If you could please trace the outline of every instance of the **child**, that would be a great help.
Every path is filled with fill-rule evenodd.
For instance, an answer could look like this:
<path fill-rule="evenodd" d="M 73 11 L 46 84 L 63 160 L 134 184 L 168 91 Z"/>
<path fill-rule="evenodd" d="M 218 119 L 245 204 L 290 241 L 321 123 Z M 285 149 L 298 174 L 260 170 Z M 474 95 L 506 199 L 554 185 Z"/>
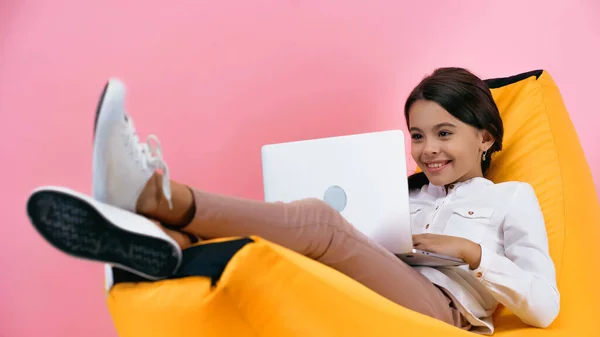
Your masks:
<path fill-rule="evenodd" d="M 411 155 L 423 172 L 409 176 L 411 221 L 416 248 L 461 258 L 469 265 L 462 267 L 411 267 L 358 231 L 336 211 L 320 200 L 309 199 L 286 203 L 268 203 L 208 193 L 170 180 L 168 168 L 162 159 L 159 145 L 155 152 L 147 143 L 140 143 L 131 118 L 124 112 L 125 88 L 117 79 L 109 81 L 98 106 L 95 129 L 94 154 L 93 198 L 62 187 L 42 187 L 33 192 L 28 202 L 28 213 L 31 221 L 43 237 L 58 249 L 78 257 L 108 263 L 153 280 L 167 278 L 177 270 L 181 261 L 181 251 L 194 243 L 197 239 L 257 235 L 332 267 L 400 305 L 464 329 L 491 334 L 494 328 L 491 316 L 499 303 L 505 305 L 525 323 L 538 327 L 548 327 L 559 313 L 559 293 L 556 287 L 555 269 L 548 252 L 548 243 L 543 216 L 534 191 L 529 184 L 520 182 L 494 183 L 484 177 L 490 165 L 492 154 L 502 148 L 503 124 L 489 89 L 481 79 L 462 68 L 441 68 L 422 80 L 407 98 L 404 112 L 412 140 Z"/>

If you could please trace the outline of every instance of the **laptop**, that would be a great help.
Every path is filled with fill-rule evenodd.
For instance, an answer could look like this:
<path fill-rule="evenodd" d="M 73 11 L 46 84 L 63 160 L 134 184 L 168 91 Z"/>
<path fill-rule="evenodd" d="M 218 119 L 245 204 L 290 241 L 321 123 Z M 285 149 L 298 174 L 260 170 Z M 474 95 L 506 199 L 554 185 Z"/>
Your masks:
<path fill-rule="evenodd" d="M 410 221 L 406 160 L 405 136 L 403 130 L 389 130 L 385 131 L 263 145 L 261 150 L 265 201 L 270 202 L 280 201 L 289 202 L 306 198 L 317 198 L 323 200 L 339 212 L 349 222 L 365 235 L 393 253 L 410 265 L 433 266 L 453 266 L 465 264 L 461 259 L 420 250 L 414 249 Z"/>

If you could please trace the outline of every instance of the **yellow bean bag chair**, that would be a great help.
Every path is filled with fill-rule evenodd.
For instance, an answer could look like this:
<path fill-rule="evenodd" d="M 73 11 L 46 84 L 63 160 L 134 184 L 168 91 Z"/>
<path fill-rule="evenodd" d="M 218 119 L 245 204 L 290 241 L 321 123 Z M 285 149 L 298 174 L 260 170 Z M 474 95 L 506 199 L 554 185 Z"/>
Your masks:
<path fill-rule="evenodd" d="M 182 270 L 176 278 L 157 282 L 144 282 L 125 272 L 113 269 L 114 282 L 107 293 L 107 304 L 120 337 L 213 336 L 403 336 L 469 336 L 473 334 L 404 308 L 384 298 L 335 270 L 258 237 L 209 240 L 186 250 Z M 600 208 L 589 168 L 558 89 L 548 72 L 540 70 L 505 78 L 487 80 L 505 122 L 504 150 L 496 155 L 488 177 L 496 182 L 515 180 L 529 182 L 536 191 L 546 220 L 551 254 L 556 266 L 559 290 L 561 294 L 561 311 L 556 321 L 547 329 L 530 328 L 505 309 L 500 308 L 495 315 L 496 336 L 600 336 L 598 324 L 600 309 Z"/>

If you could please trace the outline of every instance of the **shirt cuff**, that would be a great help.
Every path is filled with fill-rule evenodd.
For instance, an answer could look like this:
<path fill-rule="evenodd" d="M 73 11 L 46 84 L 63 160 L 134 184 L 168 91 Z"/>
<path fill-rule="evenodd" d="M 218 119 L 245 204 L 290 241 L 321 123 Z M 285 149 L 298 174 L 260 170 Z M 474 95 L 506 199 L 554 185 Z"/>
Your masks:
<path fill-rule="evenodd" d="M 486 275 L 488 270 L 492 264 L 494 259 L 495 253 L 481 246 L 481 258 L 480 262 L 479 267 L 473 270 L 469 270 L 474 277 L 480 281 L 484 281 Z"/>

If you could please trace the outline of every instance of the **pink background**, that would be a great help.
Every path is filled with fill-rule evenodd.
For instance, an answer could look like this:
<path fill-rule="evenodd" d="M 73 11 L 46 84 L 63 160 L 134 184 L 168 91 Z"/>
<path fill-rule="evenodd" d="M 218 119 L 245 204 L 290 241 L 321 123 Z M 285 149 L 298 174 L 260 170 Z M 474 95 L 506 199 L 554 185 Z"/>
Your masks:
<path fill-rule="evenodd" d="M 128 106 L 142 134 L 157 133 L 161 138 L 174 178 L 204 189 L 262 199 L 260 146 L 266 143 L 405 127 L 401 110 L 406 95 L 421 77 L 439 65 L 466 66 L 483 77 L 505 76 L 539 68 L 548 69 L 560 86 L 600 190 L 600 116 L 597 102 L 600 73 L 600 2 L 595 0 L 565 1 L 555 5 L 547 1 L 422 1 L 404 5 L 402 1 L 294 0 L 286 1 L 264 0 L 179 1 L 167 6 L 165 1 L 83 1 L 3 0 L 0 4 L 0 161 L 5 192 L 1 194 L 0 257 L 0 336 L 116 336 L 104 300 L 102 266 L 70 258 L 49 247 L 33 230 L 25 218 L 25 201 L 31 189 L 42 184 L 64 185 L 86 192 L 90 192 L 92 127 L 95 103 L 108 76 L 122 77 L 130 86 Z"/>

